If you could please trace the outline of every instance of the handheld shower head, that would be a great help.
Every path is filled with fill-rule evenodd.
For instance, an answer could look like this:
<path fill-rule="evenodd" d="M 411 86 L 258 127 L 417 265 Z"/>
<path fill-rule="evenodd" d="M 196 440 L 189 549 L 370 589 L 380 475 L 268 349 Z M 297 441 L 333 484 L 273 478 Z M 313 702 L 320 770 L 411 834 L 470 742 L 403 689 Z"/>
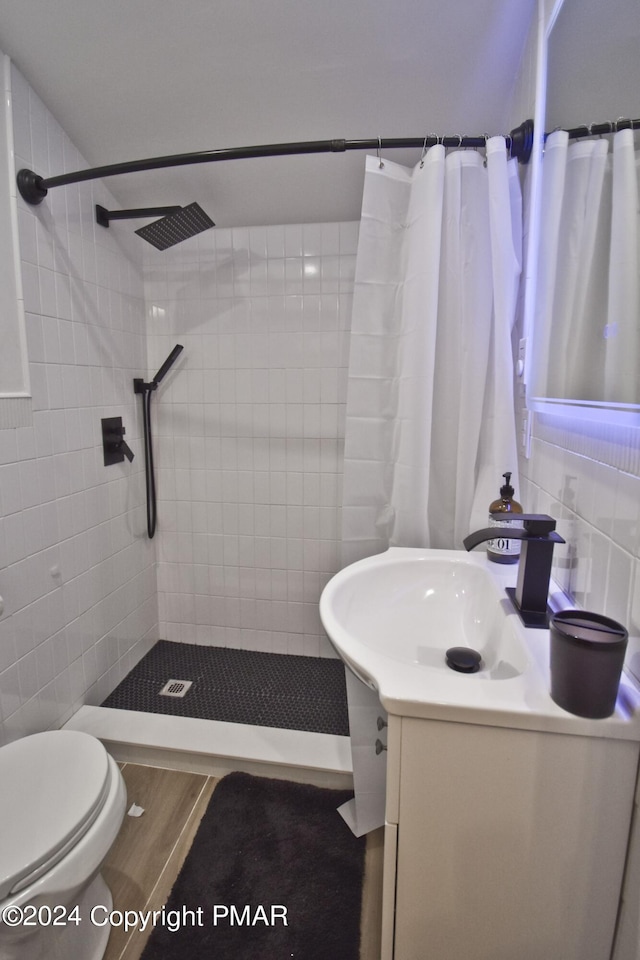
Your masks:
<path fill-rule="evenodd" d="M 159 369 L 152 381 L 153 384 L 158 385 L 167 373 L 183 349 L 183 345 L 177 344 L 176 345 Z"/>

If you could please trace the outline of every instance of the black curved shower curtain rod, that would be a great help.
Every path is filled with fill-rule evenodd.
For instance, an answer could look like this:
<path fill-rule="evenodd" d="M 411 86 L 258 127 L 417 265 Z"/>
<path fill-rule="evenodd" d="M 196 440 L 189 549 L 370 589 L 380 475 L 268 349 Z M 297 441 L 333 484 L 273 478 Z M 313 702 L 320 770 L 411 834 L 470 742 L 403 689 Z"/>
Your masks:
<path fill-rule="evenodd" d="M 582 124 L 574 128 L 565 129 L 569 139 L 577 139 L 612 134 L 625 129 L 640 130 L 640 118 L 636 119 L 623 118 L 621 117 L 614 121 L 609 121 L 601 123 Z M 557 131 L 553 131 L 544 134 L 545 140 L 551 133 Z"/>
<path fill-rule="evenodd" d="M 31 205 L 38 205 L 46 196 L 49 188 L 116 175 L 176 166 L 240 159 L 362 150 L 377 150 L 425 148 L 438 144 L 448 147 L 485 148 L 488 136 L 439 136 L 430 133 L 427 137 L 410 138 L 351 140 L 338 139 L 261 145 L 179 154 L 96 167 L 44 179 L 29 169 L 21 169 L 17 175 L 17 186 L 22 197 Z M 510 156 L 522 164 L 528 164 L 532 153 L 534 140 L 534 124 L 530 118 L 512 130 L 505 140 Z M 578 126 L 566 131 L 570 139 L 609 134 L 624 129 L 640 130 L 640 119 L 620 118 L 616 121 Z"/>
<path fill-rule="evenodd" d="M 21 195 L 30 205 L 38 205 L 46 196 L 49 188 L 117 175 L 175 166 L 239 159 L 360 150 L 381 150 L 411 148 L 424 148 L 439 144 L 448 147 L 484 148 L 488 136 L 439 136 L 431 134 L 426 137 L 413 138 L 350 140 L 339 139 L 260 145 L 164 156 L 97 167 L 52 177 L 44 178 L 27 169 L 20 170 L 17 176 L 17 184 Z M 512 156 L 525 165 L 530 160 L 533 144 L 533 120 L 526 120 L 505 138 L 506 146 Z"/>

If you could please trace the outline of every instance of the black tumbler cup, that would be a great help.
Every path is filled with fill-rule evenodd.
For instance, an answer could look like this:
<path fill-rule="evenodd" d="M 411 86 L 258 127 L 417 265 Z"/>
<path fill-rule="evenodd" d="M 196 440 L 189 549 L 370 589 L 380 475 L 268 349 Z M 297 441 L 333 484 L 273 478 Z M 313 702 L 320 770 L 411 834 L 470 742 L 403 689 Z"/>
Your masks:
<path fill-rule="evenodd" d="M 576 715 L 587 718 L 598 719 L 606 718 L 614 712 L 617 694 L 629 634 L 621 624 L 600 614 L 578 610 L 564 610 L 551 617 L 550 630 L 550 653 L 551 697 L 559 706 Z"/>

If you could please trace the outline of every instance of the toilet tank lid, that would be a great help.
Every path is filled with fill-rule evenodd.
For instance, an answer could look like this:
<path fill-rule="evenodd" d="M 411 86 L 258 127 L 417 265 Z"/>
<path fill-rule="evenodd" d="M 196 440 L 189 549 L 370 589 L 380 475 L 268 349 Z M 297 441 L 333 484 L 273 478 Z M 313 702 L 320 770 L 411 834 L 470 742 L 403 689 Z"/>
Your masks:
<path fill-rule="evenodd" d="M 0 902 L 32 882 L 54 865 L 89 827 L 98 815 L 107 795 L 110 777 L 108 754 L 100 741 L 88 734 L 77 731 L 56 730 L 36 734 L 20 739 L 0 748 L 0 823 L 2 827 L 2 838 L 0 842 Z"/>

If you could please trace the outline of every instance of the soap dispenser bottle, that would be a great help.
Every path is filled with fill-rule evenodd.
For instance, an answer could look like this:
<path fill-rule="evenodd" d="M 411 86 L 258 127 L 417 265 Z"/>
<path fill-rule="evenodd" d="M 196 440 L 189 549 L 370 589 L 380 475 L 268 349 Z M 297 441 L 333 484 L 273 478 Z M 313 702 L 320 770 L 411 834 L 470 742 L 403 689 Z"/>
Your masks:
<path fill-rule="evenodd" d="M 489 526 L 499 528 L 501 534 L 487 543 L 487 553 L 489 560 L 500 563 L 515 563 L 519 560 L 521 543 L 519 539 L 508 539 L 508 527 L 521 526 L 515 515 L 523 513 L 523 508 L 513 497 L 515 492 L 510 483 L 511 472 L 504 472 L 505 483 L 500 489 L 500 498 L 491 503 L 489 509 Z M 497 512 L 505 514 L 505 520 L 497 520 L 490 515 Z"/>

